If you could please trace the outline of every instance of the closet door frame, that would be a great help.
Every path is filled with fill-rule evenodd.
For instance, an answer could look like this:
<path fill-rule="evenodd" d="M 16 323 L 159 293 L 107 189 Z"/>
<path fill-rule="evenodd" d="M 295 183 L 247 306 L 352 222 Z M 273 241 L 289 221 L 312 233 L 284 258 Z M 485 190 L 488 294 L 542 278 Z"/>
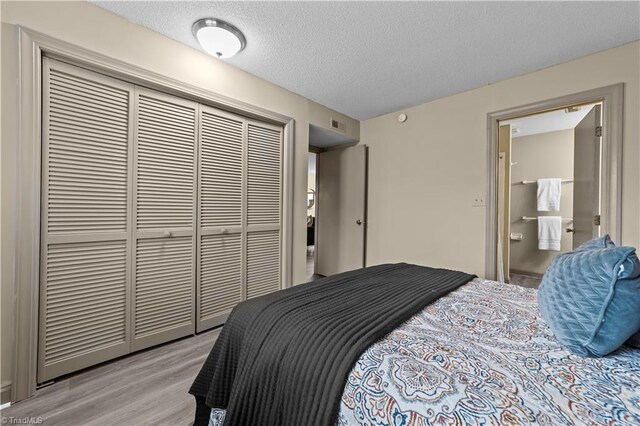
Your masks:
<path fill-rule="evenodd" d="M 182 97 L 228 111 L 283 127 L 283 142 L 282 259 L 281 277 L 284 288 L 291 287 L 293 231 L 293 164 L 295 120 L 291 117 L 248 104 L 121 61 L 23 27 L 18 26 L 18 48 L 19 53 L 18 76 L 18 128 L 20 143 L 18 147 L 18 169 L 32 171 L 21 175 L 18 190 L 21 196 L 16 207 L 15 235 L 17 243 L 14 262 L 11 266 L 15 268 L 14 365 L 11 389 L 11 401 L 16 402 L 33 395 L 37 386 L 39 289 L 40 283 L 40 233 L 41 211 L 42 98 L 43 57 L 45 56 L 137 85 Z"/>

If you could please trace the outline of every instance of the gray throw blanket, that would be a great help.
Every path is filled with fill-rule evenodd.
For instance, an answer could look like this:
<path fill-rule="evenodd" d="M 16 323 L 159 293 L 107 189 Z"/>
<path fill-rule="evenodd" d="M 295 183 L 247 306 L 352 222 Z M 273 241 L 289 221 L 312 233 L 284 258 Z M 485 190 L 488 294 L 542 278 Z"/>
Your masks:
<path fill-rule="evenodd" d="M 465 273 L 406 264 L 386 264 L 343 273 L 240 303 L 231 313 L 207 359 L 190 390 L 197 403 L 195 425 L 207 425 L 211 407 L 226 409 L 225 425 L 334 425 L 348 374 L 359 357 L 367 348 L 434 301 L 471 280 L 473 276 Z"/>

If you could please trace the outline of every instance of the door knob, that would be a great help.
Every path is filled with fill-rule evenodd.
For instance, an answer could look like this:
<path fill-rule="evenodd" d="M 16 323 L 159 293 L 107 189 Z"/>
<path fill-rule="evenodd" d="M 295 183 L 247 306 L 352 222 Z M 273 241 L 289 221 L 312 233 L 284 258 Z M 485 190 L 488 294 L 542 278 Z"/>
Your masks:
<path fill-rule="evenodd" d="M 165 231 L 164 233 L 164 237 L 170 237 L 172 236 L 172 232 L 170 231 Z"/>
<path fill-rule="evenodd" d="M 363 221 L 362 223 L 362 220 L 358 219 L 357 221 L 356 219 L 356 224 L 358 225 L 362 225 Z"/>
<path fill-rule="evenodd" d="M 575 229 L 570 228 L 566 228 L 566 232 L 569 233 L 574 233 L 576 232 Z"/>

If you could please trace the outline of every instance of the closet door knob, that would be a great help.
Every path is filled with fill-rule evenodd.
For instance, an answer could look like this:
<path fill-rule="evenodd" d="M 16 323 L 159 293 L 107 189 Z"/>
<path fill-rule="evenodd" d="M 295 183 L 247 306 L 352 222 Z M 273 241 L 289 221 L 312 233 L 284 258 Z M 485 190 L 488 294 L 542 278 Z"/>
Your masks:
<path fill-rule="evenodd" d="M 170 231 L 164 231 L 164 237 L 172 237 L 172 232 Z"/>
<path fill-rule="evenodd" d="M 574 233 L 576 232 L 575 229 L 570 228 L 566 228 L 566 232 L 569 233 Z"/>

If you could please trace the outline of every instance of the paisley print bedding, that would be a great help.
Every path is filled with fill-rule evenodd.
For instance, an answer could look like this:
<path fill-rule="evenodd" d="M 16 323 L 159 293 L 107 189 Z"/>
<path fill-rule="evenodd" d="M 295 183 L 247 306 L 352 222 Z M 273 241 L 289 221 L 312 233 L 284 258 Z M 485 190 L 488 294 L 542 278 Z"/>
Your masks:
<path fill-rule="evenodd" d="M 480 279 L 476 279 L 432 304 L 370 348 L 362 355 L 350 374 L 343 394 L 338 425 L 457 425 L 461 424 L 484 425 L 529 424 L 558 425 L 572 424 L 583 425 L 640 425 L 640 350 L 625 346 L 605 358 L 586 358 L 575 356 L 562 349 L 538 314 L 535 290 Z"/>
<path fill-rule="evenodd" d="M 561 347 L 539 315 L 536 298 L 536 290 L 479 279 L 474 280 L 428 306 L 403 325 L 370 347 L 359 359 L 349 375 L 343 394 L 337 421 L 338 425 L 512 425 L 527 424 L 556 425 L 640 425 L 640 350 L 625 346 L 605 358 L 584 358 L 570 354 Z M 224 410 L 213 409 L 210 424 L 216 426 L 224 423 Z"/>

